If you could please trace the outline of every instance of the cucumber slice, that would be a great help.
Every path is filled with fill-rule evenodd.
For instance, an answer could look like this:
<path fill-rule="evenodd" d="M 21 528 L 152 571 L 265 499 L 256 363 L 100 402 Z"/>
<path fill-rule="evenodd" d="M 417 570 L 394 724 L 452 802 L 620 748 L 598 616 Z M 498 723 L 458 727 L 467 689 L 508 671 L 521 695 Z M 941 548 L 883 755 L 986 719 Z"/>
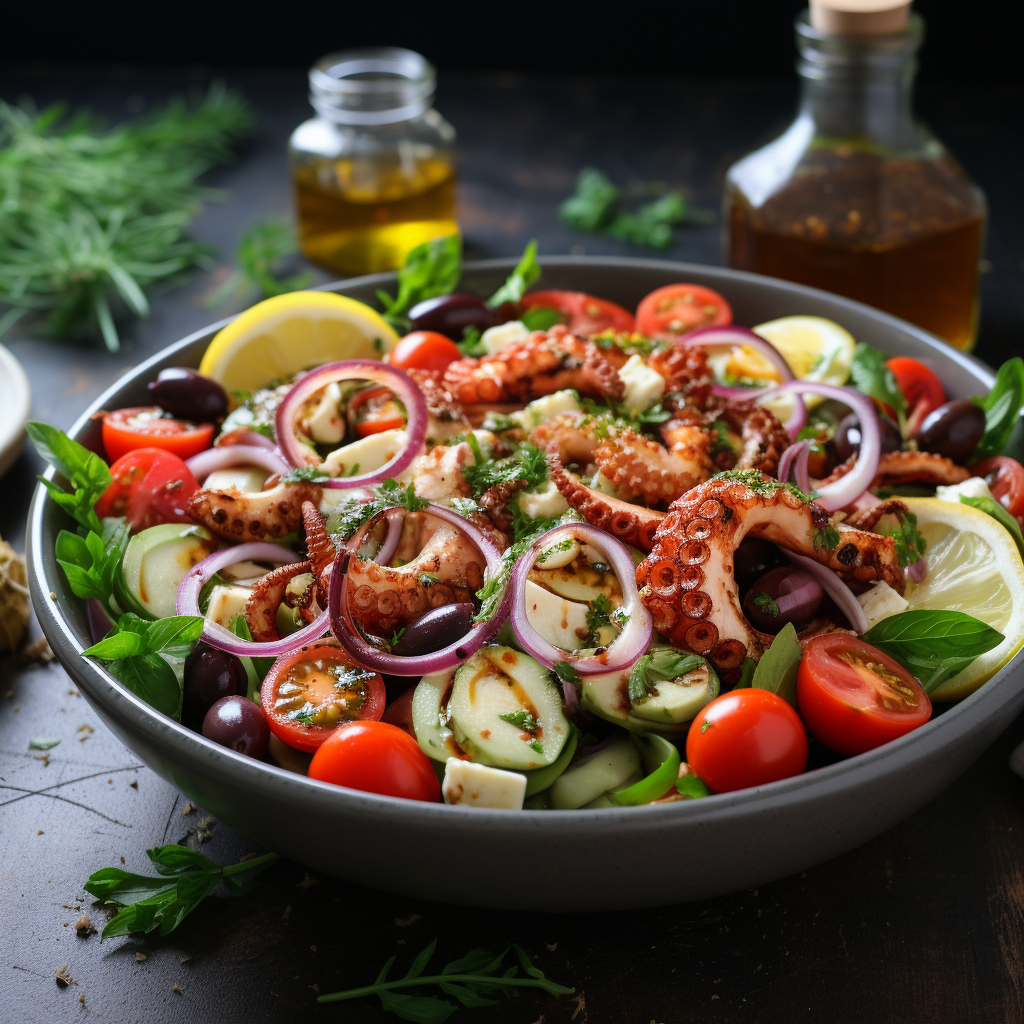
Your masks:
<path fill-rule="evenodd" d="M 153 618 L 169 617 L 176 614 L 176 598 L 179 585 L 188 571 L 210 554 L 214 547 L 212 535 L 202 527 L 164 524 L 144 530 L 132 538 L 127 546 L 121 568 L 121 583 L 127 602 L 138 614 Z"/>
<path fill-rule="evenodd" d="M 558 809 L 576 809 L 588 804 L 612 790 L 639 781 L 643 773 L 641 756 L 628 734 L 624 733 L 605 748 L 572 766 L 558 777 L 548 791 L 549 800 L 552 807 Z M 601 806 L 612 806 L 610 802 Z"/>
<path fill-rule="evenodd" d="M 530 623 L 545 640 L 562 650 L 573 651 L 582 648 L 586 642 L 585 638 L 589 632 L 587 621 L 588 606 L 559 596 L 527 579 L 525 590 L 527 616 Z"/>
<path fill-rule="evenodd" d="M 557 568 L 550 568 L 539 563 L 530 573 L 530 578 L 562 597 L 579 602 L 592 602 L 600 596 L 610 599 L 613 606 L 618 607 L 622 602 L 622 591 L 617 579 L 611 571 L 596 570 L 588 562 L 578 559 L 574 563 Z M 594 552 L 591 557 L 598 557 Z"/>
<path fill-rule="evenodd" d="M 477 761 L 499 768 L 534 769 L 553 764 L 563 749 L 571 728 L 563 713 L 560 690 L 547 670 L 533 659 L 509 647 L 488 646 L 481 649 L 456 671 L 448 706 L 451 725 L 456 741 Z"/>
<path fill-rule="evenodd" d="M 529 797 L 547 790 L 552 784 L 567 768 L 577 748 L 579 737 L 579 730 L 572 727 L 571 732 L 558 758 L 549 766 L 522 772 L 527 778 L 526 796 Z"/>
<path fill-rule="evenodd" d="M 445 702 L 456 670 L 452 669 L 447 671 L 424 676 L 417 685 L 414 693 L 411 712 L 414 732 L 421 749 L 435 761 L 445 763 L 449 757 L 466 757 L 465 753 L 455 740 L 448 722 L 448 714 Z"/>

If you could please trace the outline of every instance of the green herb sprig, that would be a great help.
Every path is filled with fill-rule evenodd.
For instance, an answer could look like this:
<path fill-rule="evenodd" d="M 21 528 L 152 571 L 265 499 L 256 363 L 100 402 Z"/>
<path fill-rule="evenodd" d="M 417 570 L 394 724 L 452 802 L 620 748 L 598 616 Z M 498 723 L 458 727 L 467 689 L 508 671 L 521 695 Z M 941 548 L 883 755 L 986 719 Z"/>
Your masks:
<path fill-rule="evenodd" d="M 313 275 L 309 272 L 286 277 L 277 272 L 280 263 L 299 251 L 294 226 L 282 220 L 262 219 L 254 224 L 241 236 L 235 251 L 236 268 L 227 279 L 205 302 L 208 307 L 217 307 L 232 299 L 245 301 L 255 293 L 260 299 L 306 288 L 312 283 Z"/>
<path fill-rule="evenodd" d="M 159 873 L 158 877 L 142 875 L 114 867 L 105 868 L 93 873 L 83 886 L 85 890 L 102 902 L 119 906 L 120 910 L 104 927 L 101 938 L 133 933 L 158 932 L 162 937 L 174 930 L 218 884 L 223 882 L 229 893 L 235 895 L 248 891 L 254 883 L 238 881 L 235 876 L 263 866 L 279 859 L 279 854 L 269 853 L 229 866 L 218 865 L 201 854 L 181 845 L 167 845 L 148 850 L 147 854 Z"/>
<path fill-rule="evenodd" d="M 676 680 L 705 665 L 705 660 L 698 655 L 680 651 L 670 646 L 654 646 L 645 654 L 640 657 L 630 673 L 628 684 L 628 694 L 632 705 L 637 707 L 657 692 L 657 683 Z"/>
<path fill-rule="evenodd" d="M 1019 357 L 1013 357 L 1000 366 L 992 389 L 983 397 L 975 400 L 985 413 L 985 431 L 972 456 L 972 460 L 979 460 L 1002 453 L 1019 418 L 1024 401 L 1024 361 Z"/>
<path fill-rule="evenodd" d="M 380 289 L 376 294 L 382 305 L 384 318 L 398 328 L 407 329 L 410 324 L 405 314 L 416 304 L 426 299 L 450 293 L 455 289 L 461 275 L 462 240 L 460 235 L 455 234 L 432 239 L 417 246 L 409 252 L 402 267 L 397 271 L 398 289 L 395 297 Z"/>
<path fill-rule="evenodd" d="M 390 957 L 373 984 L 319 996 L 318 1003 L 330 1003 L 377 995 L 384 1009 L 403 1019 L 424 1024 L 441 1024 L 456 1011 L 456 1004 L 438 997 L 401 992 L 400 989 L 421 989 L 431 985 L 465 1006 L 473 1008 L 498 1004 L 497 995 L 509 998 L 528 988 L 538 988 L 554 996 L 572 995 L 575 990 L 548 980 L 543 972 L 532 964 L 524 950 L 517 945 L 511 946 L 519 963 L 505 964 L 508 948 L 496 956 L 478 948 L 444 966 L 439 974 L 429 975 L 424 974 L 438 944 L 436 938 L 416 957 L 403 978 L 389 981 L 388 976 L 397 957 Z"/>
<path fill-rule="evenodd" d="M 69 117 L 61 104 L 38 111 L 0 103 L 0 267 L 0 304 L 8 308 L 0 318 L 0 335 L 28 313 L 44 314 L 50 334 L 64 338 L 86 328 L 98 329 L 109 351 L 117 351 L 120 341 L 113 316 L 119 303 L 141 318 L 149 315 L 147 289 L 207 260 L 211 249 L 186 237 L 185 231 L 202 201 L 218 194 L 195 183 L 207 169 L 232 158 L 234 146 L 249 131 L 253 117 L 242 99 L 216 85 L 194 102 L 176 101 L 152 115 L 106 129 L 85 111 Z"/>
<path fill-rule="evenodd" d="M 898 385 L 894 374 L 887 364 L 887 355 L 865 343 L 861 342 L 856 345 L 851 367 L 851 381 L 854 386 L 869 397 L 893 409 L 896 414 L 900 430 L 904 430 L 906 423 L 906 401 Z"/>

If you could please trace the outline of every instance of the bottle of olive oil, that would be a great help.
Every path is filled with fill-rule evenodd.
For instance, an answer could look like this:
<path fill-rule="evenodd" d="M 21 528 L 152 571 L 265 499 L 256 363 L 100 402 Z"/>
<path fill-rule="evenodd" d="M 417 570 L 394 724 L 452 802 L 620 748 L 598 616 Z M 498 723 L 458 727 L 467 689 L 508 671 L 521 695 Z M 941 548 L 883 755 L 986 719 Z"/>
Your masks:
<path fill-rule="evenodd" d="M 310 71 L 311 102 L 319 115 L 299 126 L 292 135 L 289 152 L 302 251 L 310 260 L 347 276 L 396 269 L 411 249 L 429 239 L 458 232 L 455 210 L 456 179 L 453 155 L 455 131 L 432 106 L 436 76 L 432 66 L 412 51 L 393 48 L 352 50 L 321 59 Z"/>
<path fill-rule="evenodd" d="M 974 346 L 978 320 L 978 282 L 987 212 L 984 197 L 946 148 L 912 114 L 912 83 L 924 25 L 905 0 L 812 0 L 810 11 L 796 19 L 802 94 L 798 117 L 782 136 L 736 163 L 727 173 L 725 195 L 726 245 L 731 266 L 803 283 L 857 299 L 922 326 L 957 348 L 968 350 Z"/>

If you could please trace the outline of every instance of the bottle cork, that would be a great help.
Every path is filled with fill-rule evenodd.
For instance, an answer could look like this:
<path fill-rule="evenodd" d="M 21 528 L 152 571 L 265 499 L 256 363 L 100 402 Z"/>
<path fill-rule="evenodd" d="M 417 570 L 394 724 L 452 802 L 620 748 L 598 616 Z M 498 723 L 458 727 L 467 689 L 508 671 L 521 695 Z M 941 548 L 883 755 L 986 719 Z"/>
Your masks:
<path fill-rule="evenodd" d="M 819 31 L 831 35 L 880 35 L 902 31 L 907 25 L 912 0 L 810 0 L 810 18 L 812 26 Z"/>

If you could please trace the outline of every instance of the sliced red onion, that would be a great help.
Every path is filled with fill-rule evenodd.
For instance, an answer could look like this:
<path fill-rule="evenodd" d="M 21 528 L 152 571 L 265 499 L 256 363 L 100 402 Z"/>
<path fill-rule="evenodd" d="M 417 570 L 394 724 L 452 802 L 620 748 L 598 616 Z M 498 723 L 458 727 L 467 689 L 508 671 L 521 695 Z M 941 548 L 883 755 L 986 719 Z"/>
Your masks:
<path fill-rule="evenodd" d="M 782 482 L 789 482 L 790 471 L 793 470 L 796 486 L 806 493 L 810 493 L 812 489 L 810 482 L 808 468 L 810 441 L 805 439 L 791 446 L 785 450 L 780 458 L 777 474 L 777 478 Z"/>
<path fill-rule="evenodd" d="M 274 439 L 249 426 L 240 426 L 221 434 L 214 443 L 215 447 L 229 447 L 233 445 L 245 445 L 273 450 L 277 448 L 276 443 Z"/>
<path fill-rule="evenodd" d="M 716 384 L 712 384 L 712 392 L 721 397 L 736 401 L 752 401 L 761 402 L 764 396 L 776 386 L 771 386 L 764 388 L 742 388 Z M 795 440 L 797 436 L 807 423 L 808 413 L 806 405 L 800 395 L 793 395 L 793 410 L 790 416 L 783 425 L 791 440 Z"/>
<path fill-rule="evenodd" d="M 321 366 L 300 378 L 284 398 L 277 410 L 276 427 L 278 442 L 286 460 L 296 469 L 319 465 L 321 460 L 311 448 L 298 440 L 295 435 L 295 422 L 303 404 L 330 383 L 347 380 L 368 380 L 381 384 L 394 394 L 406 409 L 406 446 L 384 466 L 371 472 L 352 476 L 327 479 L 319 482 L 323 487 L 345 489 L 378 484 L 401 473 L 421 451 L 425 440 L 428 416 L 424 395 L 411 377 L 402 370 L 372 360 L 346 360 Z"/>
<path fill-rule="evenodd" d="M 526 652 L 550 669 L 560 662 L 570 662 L 580 675 L 619 671 L 632 667 L 649 646 L 653 632 L 653 623 L 649 612 L 640 599 L 636 584 L 634 562 L 626 547 L 617 539 L 596 527 L 583 523 L 564 523 L 544 533 L 518 561 L 513 571 L 509 588 L 512 594 L 511 623 L 518 640 Z M 557 648 L 539 634 L 527 617 L 526 584 L 530 573 L 542 552 L 553 544 L 566 539 L 572 539 L 590 545 L 606 559 L 619 580 L 623 593 L 622 613 L 628 617 L 624 629 L 603 654 L 584 656 Z"/>
<path fill-rule="evenodd" d="M 177 614 L 196 616 L 201 615 L 198 602 L 201 589 L 215 573 L 226 566 L 247 560 L 272 562 L 278 564 L 293 563 L 301 560 L 298 555 L 279 545 L 266 542 L 252 542 L 229 547 L 213 553 L 193 567 L 184 577 L 177 592 Z M 319 639 L 329 627 L 329 617 L 325 610 L 311 624 L 281 640 L 268 642 L 252 642 L 238 637 L 225 627 L 208 619 L 204 621 L 203 640 L 213 646 L 232 654 L 243 656 L 281 657 L 306 643 Z"/>
<path fill-rule="evenodd" d="M 755 349 L 773 365 L 783 382 L 792 381 L 794 377 L 792 370 L 783 356 L 771 343 L 748 328 L 736 325 L 703 327 L 678 338 L 676 344 L 691 346 L 745 346 Z"/>
<path fill-rule="evenodd" d="M 187 466 L 200 483 L 212 472 L 241 465 L 257 466 L 273 474 L 287 474 L 291 468 L 285 460 L 276 450 L 247 444 L 235 444 L 209 449 L 194 456 L 186 461 Z"/>
<path fill-rule="evenodd" d="M 907 567 L 907 574 L 912 581 L 918 584 L 923 583 L 928 573 L 928 566 L 926 558 L 921 558 L 916 561 Z"/>
<path fill-rule="evenodd" d="M 348 596 L 349 580 L 347 555 L 343 552 L 334 562 L 329 583 L 328 602 L 331 629 L 344 648 L 362 665 L 380 672 L 398 676 L 419 676 L 447 670 L 463 662 L 490 640 L 499 631 L 508 613 L 509 587 L 494 615 L 485 622 L 474 624 L 469 633 L 458 641 L 434 653 L 416 656 L 400 656 L 367 640 L 351 613 Z M 483 556 L 487 564 L 486 575 L 492 579 L 502 571 L 503 561 L 501 554 L 485 534 L 461 515 L 441 505 L 430 503 L 421 511 L 439 519 L 452 526 L 469 539 Z M 376 514 L 349 543 L 349 551 L 354 550 L 359 541 L 379 520 L 393 510 L 387 509 Z"/>
<path fill-rule="evenodd" d="M 780 617 L 801 618 L 798 612 L 812 607 L 816 608 L 824 596 L 823 588 L 815 577 L 802 569 L 798 569 L 785 579 L 780 587 L 775 603 Z M 783 592 L 781 586 L 790 587 L 787 591 Z"/>
<path fill-rule="evenodd" d="M 388 532 L 380 548 L 372 559 L 379 564 L 385 565 L 389 563 L 398 547 L 403 530 L 404 516 L 401 509 L 389 509 L 384 513 L 388 522 Z"/>
<path fill-rule="evenodd" d="M 814 576 L 847 618 L 856 633 L 861 634 L 867 631 L 868 623 L 865 614 L 856 597 L 843 581 L 830 569 L 808 557 L 783 549 L 785 555 L 796 566 Z"/>

